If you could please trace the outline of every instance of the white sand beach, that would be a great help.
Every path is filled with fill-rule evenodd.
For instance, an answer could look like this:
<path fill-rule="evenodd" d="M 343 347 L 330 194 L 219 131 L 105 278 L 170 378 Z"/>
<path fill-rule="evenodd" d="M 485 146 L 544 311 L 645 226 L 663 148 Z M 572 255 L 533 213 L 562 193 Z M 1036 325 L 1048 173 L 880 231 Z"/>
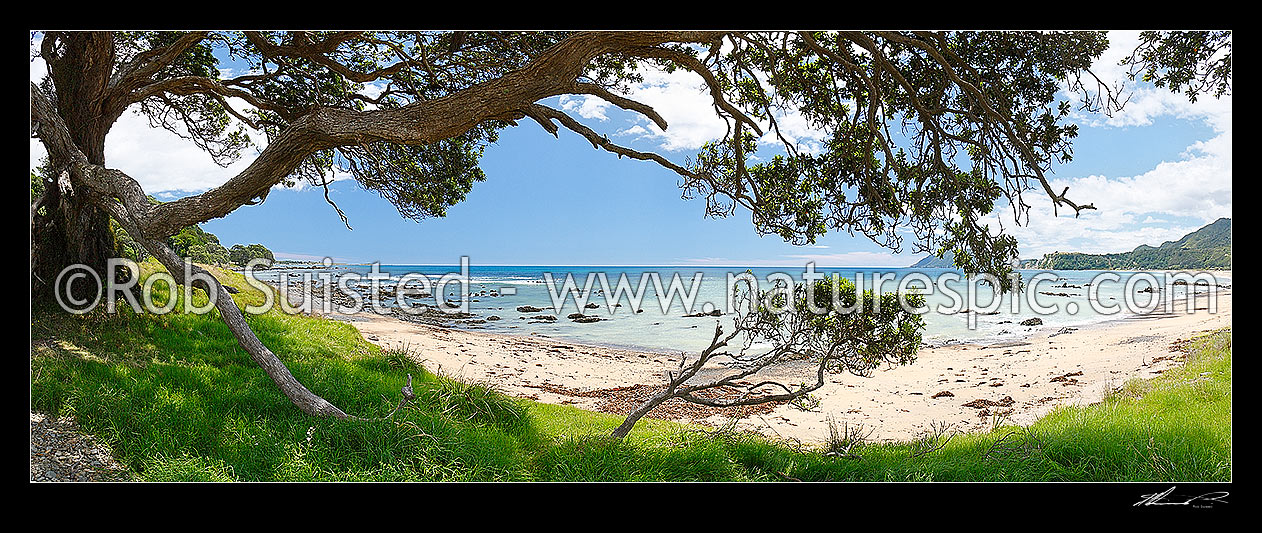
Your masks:
<path fill-rule="evenodd" d="M 1180 363 L 1170 346 L 1197 333 L 1231 326 L 1231 289 L 1216 289 L 1217 312 L 1210 314 L 1205 296 L 1198 298 L 1193 313 L 1185 313 L 1182 300 L 1176 301 L 1173 313 L 1156 312 L 1072 329 L 1037 328 L 1024 340 L 989 345 L 959 344 L 921 349 L 914 364 L 883 368 L 867 378 L 847 374 L 831 375 L 829 384 L 814 393 L 820 404 L 809 412 L 785 403 L 744 417 L 738 425 L 773 436 L 809 442 L 822 442 L 828 435 L 827 419 L 864 426 L 873 440 L 907 440 L 923 433 L 932 422 L 944 422 L 964 431 L 986 430 L 997 413 L 1005 413 L 1012 422 L 1026 425 L 1060 405 L 1084 405 L 1100 401 L 1107 391 L 1133 378 L 1151 378 Z M 609 399 L 632 388 L 646 389 L 664 384 L 664 371 L 678 367 L 680 357 L 693 354 L 636 351 L 589 345 L 539 335 L 521 336 L 446 328 L 414 323 L 372 313 L 332 316 L 353 323 L 367 339 L 387 348 L 405 346 L 427 368 L 473 382 L 488 383 L 509 394 L 541 401 L 615 412 L 627 407 Z M 757 376 L 799 382 L 811 371 L 808 363 L 792 363 Z M 718 425 L 727 417 L 698 411 L 672 417 L 668 411 L 657 416 Z M 964 406 L 979 399 L 995 403 L 985 407 Z"/>

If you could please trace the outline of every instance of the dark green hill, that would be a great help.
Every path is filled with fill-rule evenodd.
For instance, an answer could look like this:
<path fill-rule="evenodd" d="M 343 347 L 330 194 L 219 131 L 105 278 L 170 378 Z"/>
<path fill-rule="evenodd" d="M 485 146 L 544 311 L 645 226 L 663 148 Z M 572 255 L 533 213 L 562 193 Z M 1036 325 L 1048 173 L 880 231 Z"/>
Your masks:
<path fill-rule="evenodd" d="M 1157 247 L 1141 245 L 1130 252 L 1109 254 L 1059 253 L 1048 254 L 1034 264 L 1033 268 L 1059 270 L 1100 270 L 1115 269 L 1138 270 L 1157 270 L 1161 269 L 1182 270 L 1231 269 L 1231 218 L 1222 218 L 1173 242 L 1168 241 Z"/>

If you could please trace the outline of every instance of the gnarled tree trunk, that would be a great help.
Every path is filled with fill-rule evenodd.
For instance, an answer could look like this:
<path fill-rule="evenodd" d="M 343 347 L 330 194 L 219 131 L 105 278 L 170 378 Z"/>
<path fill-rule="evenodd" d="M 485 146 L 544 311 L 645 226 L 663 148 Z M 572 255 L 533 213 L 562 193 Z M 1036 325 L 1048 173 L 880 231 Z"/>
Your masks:
<path fill-rule="evenodd" d="M 109 224 L 109 218 L 85 195 L 70 190 L 62 191 L 57 184 L 47 185 L 44 195 L 33 209 L 31 224 L 31 255 L 32 297 L 33 301 L 53 301 L 56 277 L 65 267 L 82 263 L 97 272 L 106 272 L 106 260 L 114 255 L 115 240 Z M 95 298 L 97 287 L 86 282 L 74 283 L 66 295 L 78 300 Z"/>
<path fill-rule="evenodd" d="M 82 263 L 98 272 L 106 272 L 106 260 L 114 255 L 115 244 L 108 217 L 94 202 L 91 192 L 72 187 L 69 176 L 46 176 L 44 196 L 32 207 L 31 231 L 32 243 L 32 299 L 52 298 L 56 278 L 64 267 Z M 122 112 L 105 97 L 115 57 L 112 35 L 105 32 L 76 32 L 66 39 L 63 60 L 50 67 L 50 74 L 56 87 L 57 109 L 65 123 L 74 144 L 93 165 L 105 165 L 105 139 L 113 123 Z M 74 285 L 69 295 L 77 299 L 95 297 L 96 287 L 83 283 Z M 61 169 L 69 162 L 62 155 L 50 151 L 50 168 Z"/>

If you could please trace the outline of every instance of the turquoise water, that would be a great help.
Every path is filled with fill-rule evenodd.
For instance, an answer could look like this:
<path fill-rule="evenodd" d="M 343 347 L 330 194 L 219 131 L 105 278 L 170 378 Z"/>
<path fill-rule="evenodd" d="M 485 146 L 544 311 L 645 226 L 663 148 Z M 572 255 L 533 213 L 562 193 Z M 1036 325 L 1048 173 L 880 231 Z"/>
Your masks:
<path fill-rule="evenodd" d="M 747 271 L 758 279 L 761 290 L 772 288 L 767 276 L 782 274 L 801 282 L 804 269 L 787 267 L 736 268 L 732 267 L 655 267 L 473 266 L 469 270 L 470 311 L 480 320 L 495 314 L 502 319 L 479 324 L 455 324 L 460 328 L 524 335 L 535 334 L 587 343 L 653 350 L 700 350 L 708 344 L 718 320 L 730 326 L 731 317 L 683 317 L 688 313 L 730 308 L 727 298 L 730 277 Z M 854 282 L 858 273 L 865 288 L 871 288 L 876 274 L 887 276 L 880 292 L 896 292 L 904 278 L 912 286 L 927 290 L 924 279 L 930 280 L 932 291 L 926 295 L 924 342 L 931 344 L 1012 340 L 1040 330 L 1084 325 L 1133 315 L 1136 310 L 1124 306 L 1127 282 L 1137 275 L 1129 292 L 1140 306 L 1147 304 L 1152 293 L 1140 293 L 1149 286 L 1148 273 L 1122 272 L 1112 273 L 1117 279 L 1101 280 L 1099 271 L 1019 271 L 1026 289 L 1008 294 L 990 314 L 945 312 L 938 307 L 985 309 L 995 294 L 990 285 L 973 283 L 975 302 L 956 301 L 946 290 L 957 292 L 962 301 L 968 298 L 970 282 L 951 269 L 871 268 L 820 268 L 816 271 L 828 276 L 839 275 Z M 633 294 L 644 274 L 657 275 L 666 295 L 674 278 L 678 288 L 666 309 L 651 278 L 645 278 L 640 314 L 634 312 L 628 295 L 624 294 L 612 310 L 614 290 L 623 274 Z M 572 297 L 567 297 L 558 312 L 551 309 L 554 295 L 559 292 L 568 273 L 578 289 L 583 289 L 592 274 L 591 301 L 600 305 L 599 309 L 579 309 Z M 382 284 L 389 286 L 406 273 L 422 274 L 434 284 L 445 274 L 461 272 L 459 267 L 404 265 L 379 265 L 379 271 L 395 278 Z M 334 280 L 345 273 L 366 274 L 371 270 L 367 265 L 335 265 L 326 269 L 288 271 L 290 279 L 326 274 Z M 1161 273 L 1151 273 L 1162 293 L 1181 299 L 1188 286 L 1166 287 Z M 575 323 L 565 317 L 575 311 L 603 318 L 597 323 Z M 442 296 L 456 301 L 464 291 L 459 283 L 446 284 Z M 1030 294 L 1036 294 L 1036 304 L 1055 308 L 1051 313 L 1040 313 L 1029 306 Z M 559 320 L 551 323 L 530 321 L 527 317 L 554 313 Z M 255 277 L 265 281 L 277 280 L 279 270 L 255 272 Z M 1023 326 L 1018 323 L 1036 316 L 1044 322 L 1039 326 Z M 1122 306 L 1118 313 L 1100 312 L 1095 306 Z M 517 307 L 528 305 L 545 309 L 540 312 L 518 312 Z M 1091 299 L 1087 284 L 1094 281 L 1099 291 Z M 692 308 L 686 311 L 683 297 L 692 292 Z M 602 290 L 598 275 L 603 272 L 610 288 Z M 1036 275 L 1045 278 L 1032 290 L 1030 284 Z M 434 305 L 435 297 L 413 300 Z M 1215 282 L 1229 285 L 1230 279 L 1219 276 Z M 491 297 L 491 291 L 516 293 Z M 553 280 L 550 291 L 545 275 L 550 273 Z M 701 279 L 694 287 L 694 276 Z M 1015 311 L 1011 300 L 1018 300 Z"/>

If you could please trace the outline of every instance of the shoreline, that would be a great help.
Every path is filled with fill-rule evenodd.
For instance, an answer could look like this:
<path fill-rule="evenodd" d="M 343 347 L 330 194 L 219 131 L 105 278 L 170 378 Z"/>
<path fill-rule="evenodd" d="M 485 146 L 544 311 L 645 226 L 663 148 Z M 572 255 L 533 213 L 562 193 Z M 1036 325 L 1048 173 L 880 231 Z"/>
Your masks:
<path fill-rule="evenodd" d="M 873 441 L 911 440 L 928 430 L 932 422 L 944 422 L 961 431 L 988 431 L 995 416 L 1006 416 L 1011 423 L 1027 425 L 1058 406 L 1093 404 L 1131 378 L 1151 378 L 1183 362 L 1170 351 L 1173 344 L 1202 332 L 1231 326 L 1231 289 L 1216 290 L 1218 313 L 1211 314 L 1199 307 L 1191 314 L 1182 312 L 1183 299 L 1174 300 L 1174 313 L 1165 313 L 1161 307 L 1148 315 L 1131 315 L 1078 326 L 1035 330 L 1012 340 L 985 344 L 967 341 L 920 349 L 914 364 L 881 368 L 866 378 L 844 374 L 832 375 L 825 386 L 813 394 L 820 404 L 809 412 L 784 403 L 751 411 L 736 426 L 770 436 L 817 443 L 827 439 L 829 416 L 838 424 L 863 425 Z M 415 359 L 432 371 L 491 386 L 511 396 L 624 415 L 648 389 L 665 384 L 665 371 L 676 368 L 684 351 L 654 351 L 597 345 L 538 334 L 523 335 L 442 327 L 369 312 L 356 315 L 312 313 L 353 324 L 366 339 L 385 348 L 406 347 Z M 650 417 L 720 426 L 728 420 L 720 409 L 671 409 L 664 405 Z M 811 368 L 800 364 L 787 364 L 751 377 L 799 381 Z M 724 361 L 716 360 L 706 365 L 717 371 Z"/>

